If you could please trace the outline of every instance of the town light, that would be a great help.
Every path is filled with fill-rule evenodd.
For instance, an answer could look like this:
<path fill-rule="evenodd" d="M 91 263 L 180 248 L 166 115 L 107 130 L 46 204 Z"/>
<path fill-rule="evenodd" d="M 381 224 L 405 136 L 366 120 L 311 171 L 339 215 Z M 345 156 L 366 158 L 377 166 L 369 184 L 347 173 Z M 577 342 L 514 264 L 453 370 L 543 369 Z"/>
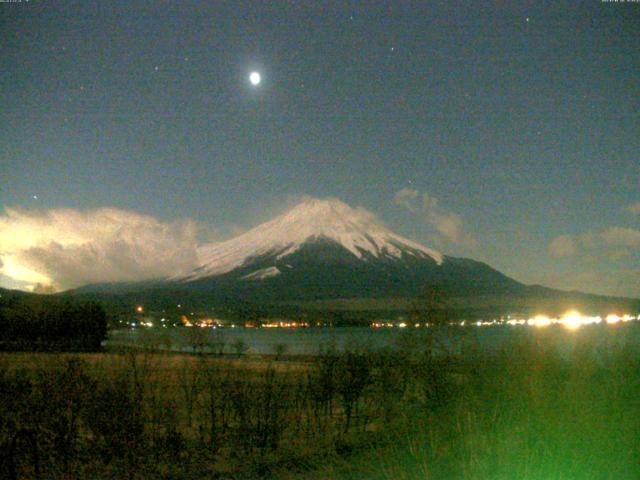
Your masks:
<path fill-rule="evenodd" d="M 582 319 L 582 315 L 578 312 L 574 310 L 568 312 L 563 315 L 559 322 L 569 330 L 575 330 L 579 328 L 583 323 Z"/>

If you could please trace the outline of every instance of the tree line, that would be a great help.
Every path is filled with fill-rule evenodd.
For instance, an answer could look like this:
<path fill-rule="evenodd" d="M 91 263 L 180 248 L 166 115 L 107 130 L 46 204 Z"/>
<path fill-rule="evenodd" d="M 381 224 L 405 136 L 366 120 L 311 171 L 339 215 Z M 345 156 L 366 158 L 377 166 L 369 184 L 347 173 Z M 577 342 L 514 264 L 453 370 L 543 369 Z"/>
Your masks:
<path fill-rule="evenodd" d="M 100 304 L 93 302 L 82 302 L 35 295 L 8 299 L 0 303 L 0 350 L 5 351 L 97 351 L 101 349 L 101 342 L 106 338 L 107 326 L 107 314 Z"/>

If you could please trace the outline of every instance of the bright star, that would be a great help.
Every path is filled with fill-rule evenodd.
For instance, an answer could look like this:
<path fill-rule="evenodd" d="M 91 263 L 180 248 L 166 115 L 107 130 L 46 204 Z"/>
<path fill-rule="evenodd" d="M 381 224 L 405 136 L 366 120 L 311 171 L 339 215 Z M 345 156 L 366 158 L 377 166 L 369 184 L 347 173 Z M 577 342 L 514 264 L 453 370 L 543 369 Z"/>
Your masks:
<path fill-rule="evenodd" d="M 255 71 L 250 74 L 249 79 L 252 85 L 257 86 L 261 81 L 261 76 L 257 71 L 256 73 Z"/>

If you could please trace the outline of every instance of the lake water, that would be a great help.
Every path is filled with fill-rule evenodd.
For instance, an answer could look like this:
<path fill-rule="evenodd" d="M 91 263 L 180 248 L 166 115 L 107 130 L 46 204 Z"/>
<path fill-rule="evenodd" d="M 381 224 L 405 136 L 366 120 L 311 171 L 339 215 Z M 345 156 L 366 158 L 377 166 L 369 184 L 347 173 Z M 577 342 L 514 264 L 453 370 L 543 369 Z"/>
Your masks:
<path fill-rule="evenodd" d="M 287 354 L 302 355 L 316 355 L 323 349 L 333 347 L 339 350 L 351 347 L 360 347 L 373 349 L 418 347 L 427 341 L 428 329 L 349 327 L 323 328 L 226 328 L 210 329 L 176 327 L 172 328 L 151 328 L 111 331 L 105 343 L 107 347 L 127 346 L 132 347 L 151 347 L 176 351 L 193 351 L 196 344 L 206 353 L 215 353 L 222 348 L 224 353 L 235 353 L 238 343 L 244 344 L 247 353 L 262 354 L 274 354 L 278 350 Z M 625 345 L 640 347 L 640 323 L 635 322 L 621 325 L 587 325 L 571 332 L 560 326 L 541 328 L 503 325 L 482 327 L 453 327 L 436 335 L 435 345 L 443 345 L 454 351 L 470 348 L 495 349 L 506 345 L 515 338 L 526 337 L 535 341 L 543 340 L 545 344 L 557 346 L 561 352 L 571 352 L 578 343 L 587 344 L 602 351 L 620 348 Z"/>

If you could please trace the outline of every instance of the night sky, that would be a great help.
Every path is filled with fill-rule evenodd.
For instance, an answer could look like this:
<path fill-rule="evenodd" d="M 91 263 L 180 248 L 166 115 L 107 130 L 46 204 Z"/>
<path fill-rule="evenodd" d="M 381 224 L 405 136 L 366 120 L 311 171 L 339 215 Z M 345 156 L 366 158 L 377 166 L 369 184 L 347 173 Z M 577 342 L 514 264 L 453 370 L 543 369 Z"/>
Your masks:
<path fill-rule="evenodd" d="M 274 216 L 303 196 L 334 197 L 371 211 L 396 232 L 449 254 L 482 260 L 519 281 L 599 293 L 640 297 L 640 3 L 572 2 L 221 2 L 24 1 L 0 4 L 0 286 L 28 288 L 39 282 L 63 288 L 98 280 L 139 279 L 193 266 L 197 243 L 225 239 Z M 252 70 L 263 78 L 257 87 L 248 81 Z"/>

